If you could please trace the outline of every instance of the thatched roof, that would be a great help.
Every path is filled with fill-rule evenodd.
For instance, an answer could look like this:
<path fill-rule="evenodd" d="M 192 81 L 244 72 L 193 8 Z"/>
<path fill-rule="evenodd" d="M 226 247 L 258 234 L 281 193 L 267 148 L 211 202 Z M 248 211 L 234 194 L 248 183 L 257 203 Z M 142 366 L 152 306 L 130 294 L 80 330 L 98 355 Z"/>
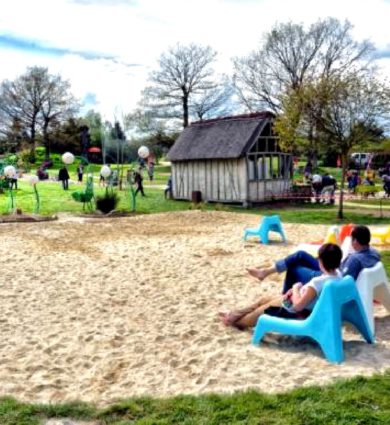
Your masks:
<path fill-rule="evenodd" d="M 257 139 L 266 124 L 275 117 L 271 112 L 259 112 L 253 114 L 241 115 L 192 123 L 189 127 L 185 128 L 177 140 L 168 153 L 168 159 L 171 161 L 190 160 L 213 159 L 230 159 L 242 157 Z"/>

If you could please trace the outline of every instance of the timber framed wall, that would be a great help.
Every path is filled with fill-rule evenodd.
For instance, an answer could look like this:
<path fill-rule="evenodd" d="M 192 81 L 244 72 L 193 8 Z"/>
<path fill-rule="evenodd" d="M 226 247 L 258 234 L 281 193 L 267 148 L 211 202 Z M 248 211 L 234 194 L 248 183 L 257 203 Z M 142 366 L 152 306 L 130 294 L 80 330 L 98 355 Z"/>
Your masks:
<path fill-rule="evenodd" d="M 222 160 L 215 159 L 211 160 L 183 161 L 172 163 L 173 197 L 177 199 L 191 200 L 193 190 L 202 192 L 202 200 L 214 202 L 241 203 L 245 202 L 247 198 L 247 177 L 245 159 L 241 158 L 240 159 Z"/>

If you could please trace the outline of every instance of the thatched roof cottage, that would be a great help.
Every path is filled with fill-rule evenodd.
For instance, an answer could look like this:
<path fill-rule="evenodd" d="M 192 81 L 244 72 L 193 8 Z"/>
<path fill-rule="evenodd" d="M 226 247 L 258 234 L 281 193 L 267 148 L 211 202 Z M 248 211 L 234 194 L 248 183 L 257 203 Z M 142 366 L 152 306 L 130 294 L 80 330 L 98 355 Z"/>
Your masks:
<path fill-rule="evenodd" d="M 189 127 L 185 128 L 169 152 L 168 157 L 172 165 L 173 195 L 175 199 L 193 200 L 195 191 L 204 201 L 228 203 L 241 203 L 245 205 L 262 202 L 271 197 L 275 198 L 289 190 L 292 184 L 292 154 L 282 152 L 278 145 L 278 140 L 273 131 L 273 125 L 274 115 L 269 112 L 260 112 L 252 114 L 235 116 L 192 123 Z"/>

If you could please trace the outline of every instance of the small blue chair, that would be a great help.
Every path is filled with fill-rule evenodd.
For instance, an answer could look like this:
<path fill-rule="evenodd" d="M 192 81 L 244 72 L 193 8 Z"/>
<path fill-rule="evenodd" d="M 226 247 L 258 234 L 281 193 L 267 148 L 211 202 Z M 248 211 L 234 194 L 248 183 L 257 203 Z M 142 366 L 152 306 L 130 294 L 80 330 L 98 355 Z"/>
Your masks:
<path fill-rule="evenodd" d="M 246 241 L 248 236 L 255 236 L 259 237 L 259 242 L 266 244 L 270 243 L 269 242 L 268 234 L 270 231 L 279 233 L 281 236 L 283 241 L 286 242 L 286 239 L 279 216 L 277 215 L 270 216 L 265 216 L 257 228 L 249 228 L 245 229 L 244 234 L 244 240 Z"/>
<path fill-rule="evenodd" d="M 315 305 L 313 310 L 308 318 L 304 320 L 286 319 L 265 315 L 260 316 L 255 329 L 252 341 L 255 344 L 259 344 L 265 333 L 270 332 L 280 333 L 289 335 L 306 336 L 310 337 L 318 343 L 328 361 L 335 363 L 341 363 L 344 359 L 342 336 L 342 321 L 351 322 L 360 332 L 368 343 L 374 343 L 374 338 L 354 280 L 351 276 L 347 276 L 338 280 L 325 283 L 319 299 Z"/>

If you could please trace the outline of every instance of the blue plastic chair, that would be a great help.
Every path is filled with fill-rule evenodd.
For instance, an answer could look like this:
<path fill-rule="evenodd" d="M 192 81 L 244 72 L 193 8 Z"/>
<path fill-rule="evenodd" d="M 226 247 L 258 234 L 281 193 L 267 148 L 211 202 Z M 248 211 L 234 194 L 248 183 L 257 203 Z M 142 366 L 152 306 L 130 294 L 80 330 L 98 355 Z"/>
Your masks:
<path fill-rule="evenodd" d="M 313 310 L 309 317 L 304 320 L 286 319 L 265 315 L 260 316 L 255 329 L 252 342 L 258 345 L 266 332 L 275 332 L 289 335 L 306 336 L 310 337 L 318 343 L 328 361 L 335 363 L 341 363 L 344 359 L 342 336 L 342 321 L 351 322 L 360 332 L 368 343 L 374 343 L 374 337 L 372 332 L 353 278 L 349 276 L 345 276 L 344 278 L 325 283 L 319 299 L 315 305 Z"/>
<path fill-rule="evenodd" d="M 270 243 L 269 242 L 268 234 L 270 231 L 279 233 L 281 236 L 283 241 L 286 242 L 286 238 L 284 233 L 280 219 L 279 215 L 274 215 L 272 216 L 265 216 L 257 228 L 249 228 L 245 229 L 244 234 L 244 240 L 247 240 L 247 236 L 255 236 L 259 237 L 259 242 L 266 244 Z"/>

